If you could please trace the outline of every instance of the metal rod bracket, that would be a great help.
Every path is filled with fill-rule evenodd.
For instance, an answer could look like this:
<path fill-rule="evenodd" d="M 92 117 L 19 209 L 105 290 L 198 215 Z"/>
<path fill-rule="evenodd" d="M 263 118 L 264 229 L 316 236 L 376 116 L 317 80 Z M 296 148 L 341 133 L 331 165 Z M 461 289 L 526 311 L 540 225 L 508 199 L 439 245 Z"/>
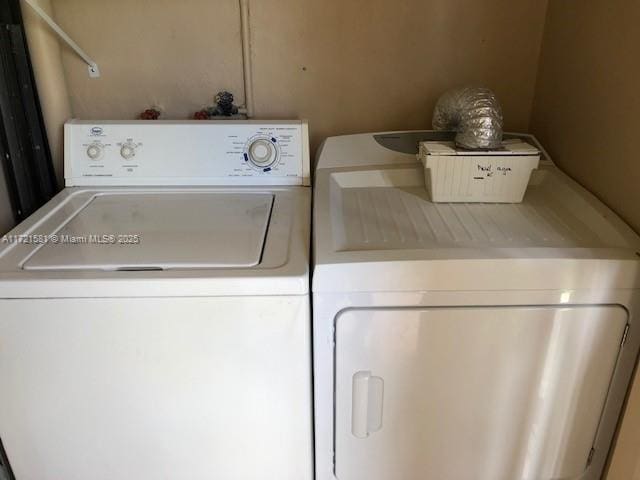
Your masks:
<path fill-rule="evenodd" d="M 30 6 L 40 18 L 42 18 L 53 31 L 88 65 L 89 77 L 94 78 L 100 77 L 100 71 L 96 62 L 72 39 L 64 31 L 38 4 L 36 0 L 24 0 L 26 4 Z"/>

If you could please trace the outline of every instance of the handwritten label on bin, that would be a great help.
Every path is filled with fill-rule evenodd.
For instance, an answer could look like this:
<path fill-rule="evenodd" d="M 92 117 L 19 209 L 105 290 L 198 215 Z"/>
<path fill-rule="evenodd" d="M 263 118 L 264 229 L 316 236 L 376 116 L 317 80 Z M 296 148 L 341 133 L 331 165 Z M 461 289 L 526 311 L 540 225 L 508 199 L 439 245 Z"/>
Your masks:
<path fill-rule="evenodd" d="M 508 166 L 496 166 L 492 164 L 477 164 L 477 172 L 475 177 L 474 175 L 474 179 L 483 179 L 493 177 L 497 175 L 501 175 L 506 176 L 512 172 L 512 168 Z"/>

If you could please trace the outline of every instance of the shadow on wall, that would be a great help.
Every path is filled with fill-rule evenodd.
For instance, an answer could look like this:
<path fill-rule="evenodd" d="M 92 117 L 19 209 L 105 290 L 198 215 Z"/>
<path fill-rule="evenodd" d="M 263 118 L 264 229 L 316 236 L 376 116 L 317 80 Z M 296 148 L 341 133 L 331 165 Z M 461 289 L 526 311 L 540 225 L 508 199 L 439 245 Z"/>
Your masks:
<path fill-rule="evenodd" d="M 640 82 L 640 64 L 637 60 L 637 47 L 640 42 L 640 30 L 636 22 L 640 15 L 640 3 L 623 0 L 602 0 L 590 2 L 589 6 L 578 0 L 555 0 L 550 2 L 532 118 L 532 129 L 563 169 L 601 199 L 640 233 L 640 190 L 638 186 L 640 175 L 637 144 L 640 104 L 638 86 Z"/>

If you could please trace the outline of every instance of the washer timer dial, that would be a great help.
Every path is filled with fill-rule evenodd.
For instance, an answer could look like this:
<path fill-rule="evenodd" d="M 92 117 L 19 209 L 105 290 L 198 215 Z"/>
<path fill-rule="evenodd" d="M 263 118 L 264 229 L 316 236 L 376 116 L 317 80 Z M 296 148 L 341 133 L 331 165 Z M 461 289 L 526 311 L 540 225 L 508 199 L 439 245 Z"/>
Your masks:
<path fill-rule="evenodd" d="M 131 159 L 134 155 L 135 157 L 136 150 L 136 146 L 130 143 L 125 143 L 127 144 L 122 145 L 120 151 L 122 158 L 126 160 Z"/>
<path fill-rule="evenodd" d="M 261 138 L 251 140 L 245 153 L 245 159 L 253 166 L 265 171 L 275 164 L 278 158 L 278 150 L 275 144 L 275 139 Z"/>
<path fill-rule="evenodd" d="M 97 143 L 93 143 L 88 146 L 88 147 L 86 151 L 87 156 L 92 160 L 96 160 L 98 159 L 102 156 L 103 148 L 101 144 Z"/>

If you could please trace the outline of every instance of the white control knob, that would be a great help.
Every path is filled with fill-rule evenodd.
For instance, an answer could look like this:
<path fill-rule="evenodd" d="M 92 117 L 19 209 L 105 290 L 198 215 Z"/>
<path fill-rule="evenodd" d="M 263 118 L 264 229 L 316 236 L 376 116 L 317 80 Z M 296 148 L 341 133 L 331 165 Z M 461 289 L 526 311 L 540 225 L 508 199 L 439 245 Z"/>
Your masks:
<path fill-rule="evenodd" d="M 255 165 L 259 167 L 267 167 L 271 165 L 276 161 L 277 155 L 277 151 L 274 145 L 268 139 L 257 139 L 250 144 L 248 151 L 249 160 Z"/>
<path fill-rule="evenodd" d="M 98 144 L 92 144 L 87 148 L 86 153 L 89 158 L 93 160 L 97 159 L 101 156 L 102 152 L 102 146 Z"/>
<path fill-rule="evenodd" d="M 134 145 L 126 144 L 121 146 L 120 152 L 121 156 L 125 159 L 129 159 L 133 157 L 135 154 L 135 149 Z"/>

